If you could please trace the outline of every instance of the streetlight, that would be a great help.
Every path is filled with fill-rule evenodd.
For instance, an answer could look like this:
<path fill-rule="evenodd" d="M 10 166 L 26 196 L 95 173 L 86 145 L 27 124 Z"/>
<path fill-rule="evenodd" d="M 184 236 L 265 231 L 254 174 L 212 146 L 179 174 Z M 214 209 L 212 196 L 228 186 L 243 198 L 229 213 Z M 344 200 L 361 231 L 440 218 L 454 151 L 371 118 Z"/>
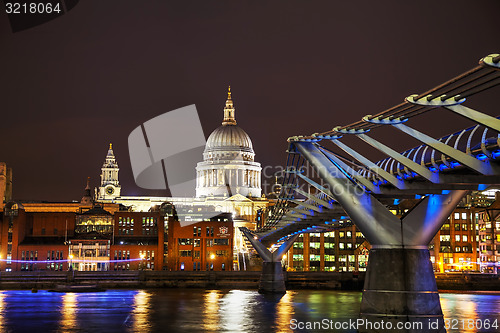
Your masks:
<path fill-rule="evenodd" d="M 143 268 L 143 262 L 146 256 L 146 254 L 142 252 L 140 254 L 141 261 L 140 266 L 141 271 Z"/>
<path fill-rule="evenodd" d="M 69 254 L 68 258 L 69 260 L 69 268 L 68 268 L 71 272 L 73 269 L 72 264 L 73 254 Z"/>
<path fill-rule="evenodd" d="M 213 265 L 214 267 L 213 261 L 215 258 L 216 257 L 215 254 L 212 253 L 210 256 L 211 262 L 211 266 L 210 270 L 213 270 Z"/>

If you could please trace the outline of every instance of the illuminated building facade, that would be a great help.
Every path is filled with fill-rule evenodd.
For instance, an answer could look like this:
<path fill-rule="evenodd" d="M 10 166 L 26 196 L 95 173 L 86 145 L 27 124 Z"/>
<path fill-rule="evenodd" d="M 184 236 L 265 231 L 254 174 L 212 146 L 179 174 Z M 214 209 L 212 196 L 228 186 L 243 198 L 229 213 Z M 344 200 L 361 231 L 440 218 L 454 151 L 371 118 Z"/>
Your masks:
<path fill-rule="evenodd" d="M 228 271 L 233 269 L 233 243 L 234 229 L 231 214 L 223 213 L 206 221 L 197 223 L 182 227 L 178 221 L 170 220 L 168 224 L 168 241 L 169 245 L 168 260 L 168 266 L 169 270 L 181 270 L 198 271 L 203 270 Z"/>
<path fill-rule="evenodd" d="M 261 168 L 260 163 L 254 161 L 255 154 L 250 137 L 236 122 L 234 105 L 229 87 L 228 95 L 225 105 L 222 125 L 213 131 L 208 138 L 203 155 L 199 158 L 204 160 L 192 168 L 196 167 L 196 198 L 176 197 L 122 196 L 118 177 L 119 169 L 111 144 L 108 150 L 101 172 L 101 185 L 95 190 L 97 201 L 102 204 L 111 203 L 119 204 L 134 212 L 147 212 L 168 202 L 175 206 L 180 220 L 193 222 L 203 219 L 207 211 L 211 210 L 215 216 L 220 213 L 231 213 L 235 229 L 233 242 L 238 253 L 246 253 L 245 240 L 237 227 L 244 227 L 254 230 L 258 211 L 265 209 L 273 202 L 262 195 L 261 182 Z"/>
<path fill-rule="evenodd" d="M 6 163 L 2 162 L 0 162 L 0 210 L 4 208 L 4 204 L 12 200 L 12 168 L 7 167 Z"/>
<path fill-rule="evenodd" d="M 121 188 L 118 178 L 119 168 L 112 148 L 112 144 L 110 144 L 105 160 L 101 169 L 100 181 L 100 185 L 97 192 L 97 199 L 106 200 L 113 199 L 120 196 Z"/>
<path fill-rule="evenodd" d="M 478 234 L 479 260 L 479 268 L 481 272 L 492 273 L 498 274 L 500 271 L 500 201 L 497 196 L 497 200 L 489 207 L 479 212 L 478 223 L 479 230 Z"/>
<path fill-rule="evenodd" d="M 295 271 L 338 271 L 342 272 L 365 271 L 367 266 L 368 256 L 368 252 L 371 247 L 359 231 L 354 225 L 337 230 L 323 233 L 308 233 L 300 235 L 293 245 L 284 259 L 285 264 L 288 270 Z"/>
<path fill-rule="evenodd" d="M 449 217 L 431 242 L 429 247 L 430 251 L 430 256 L 435 271 L 439 272 L 456 271 L 478 271 L 478 234 L 479 226 L 478 222 L 479 216 L 478 209 L 473 207 L 458 207 Z"/>
<path fill-rule="evenodd" d="M 261 197 L 261 168 L 260 163 L 254 161 L 255 154 L 250 137 L 243 129 L 238 126 L 235 117 L 235 110 L 231 96 L 231 91 L 229 87 L 224 113 L 222 125 L 213 131 L 208 138 L 203 155 L 203 161 L 198 163 L 196 169 L 197 178 L 196 185 L 196 197 L 203 197 L 211 196 L 220 197 L 230 197 L 236 194 L 239 194 L 245 197 Z"/>
<path fill-rule="evenodd" d="M 66 270 L 89 271 L 129 270 L 232 270 L 233 256 L 233 239 L 234 231 L 231 213 L 222 214 L 181 228 L 171 204 L 166 204 L 150 212 L 121 211 L 119 205 L 113 204 L 88 206 L 85 195 L 80 203 L 45 204 L 41 203 L 23 205 L 15 202 L 7 203 L 0 219 L 0 257 L 6 259 L 0 261 L 0 270 L 7 271 L 30 270 Z"/>

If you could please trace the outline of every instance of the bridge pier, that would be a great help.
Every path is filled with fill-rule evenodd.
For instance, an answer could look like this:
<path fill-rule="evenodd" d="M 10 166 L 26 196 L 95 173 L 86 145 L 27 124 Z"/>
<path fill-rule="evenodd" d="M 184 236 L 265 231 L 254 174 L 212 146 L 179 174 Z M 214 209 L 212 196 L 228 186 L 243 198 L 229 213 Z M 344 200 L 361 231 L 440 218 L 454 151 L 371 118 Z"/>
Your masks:
<path fill-rule="evenodd" d="M 436 283 L 428 249 L 387 249 L 374 247 L 370 252 L 369 261 L 367 269 L 360 311 L 360 318 L 372 323 L 381 322 L 391 322 L 393 328 L 404 322 L 409 329 L 402 329 L 401 332 L 445 332 L 442 312 Z M 358 332 L 373 332 L 378 330 L 370 330 L 368 326 L 363 329 Z"/>
<path fill-rule="evenodd" d="M 276 262 L 263 262 L 261 277 L 259 284 L 259 293 L 265 293 L 284 294 L 286 293 L 286 289 L 282 265 L 281 260 Z"/>
<path fill-rule="evenodd" d="M 286 293 L 286 289 L 283 268 L 281 262 L 283 256 L 290 248 L 298 236 L 299 235 L 294 235 L 287 240 L 277 249 L 273 252 L 269 251 L 260 241 L 257 236 L 253 235 L 247 228 L 240 228 L 241 231 L 247 238 L 263 260 L 263 264 L 260 282 L 259 285 L 259 293 L 284 294 Z"/>

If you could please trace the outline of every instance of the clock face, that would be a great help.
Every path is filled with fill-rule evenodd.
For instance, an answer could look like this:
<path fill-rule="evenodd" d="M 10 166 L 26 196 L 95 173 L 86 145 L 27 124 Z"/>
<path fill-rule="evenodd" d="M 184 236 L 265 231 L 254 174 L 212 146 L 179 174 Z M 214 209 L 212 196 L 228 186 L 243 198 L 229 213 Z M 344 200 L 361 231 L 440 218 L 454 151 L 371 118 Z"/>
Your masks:
<path fill-rule="evenodd" d="M 108 187 L 106 188 L 106 192 L 108 195 L 112 195 L 114 192 L 114 188 L 112 187 Z"/>

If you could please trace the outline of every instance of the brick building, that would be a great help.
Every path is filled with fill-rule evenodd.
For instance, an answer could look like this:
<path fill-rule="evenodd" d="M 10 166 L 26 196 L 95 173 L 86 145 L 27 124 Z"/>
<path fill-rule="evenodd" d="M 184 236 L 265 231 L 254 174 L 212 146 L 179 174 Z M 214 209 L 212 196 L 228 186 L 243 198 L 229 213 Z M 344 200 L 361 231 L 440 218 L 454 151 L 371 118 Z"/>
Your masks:
<path fill-rule="evenodd" d="M 231 214 L 227 213 L 223 213 L 215 217 L 213 217 L 208 221 L 200 222 L 182 227 L 180 223 L 171 219 L 168 224 L 168 242 L 169 246 L 168 257 L 168 270 L 213 270 L 217 271 L 232 270 L 233 264 L 233 249 L 234 229 Z"/>
<path fill-rule="evenodd" d="M 79 203 L 45 204 L 41 203 L 24 205 L 14 202 L 7 203 L 4 210 L 0 214 L 0 260 L 0 270 L 6 271 L 33 270 L 67 270 L 71 269 L 83 271 L 132 270 L 143 269 L 154 270 L 231 270 L 233 262 L 233 243 L 234 229 L 231 214 L 225 213 L 197 223 L 190 222 L 189 226 L 181 227 L 171 210 L 162 207 L 150 212 L 141 212 L 121 211 L 117 204 L 94 205 L 83 200 Z"/>

